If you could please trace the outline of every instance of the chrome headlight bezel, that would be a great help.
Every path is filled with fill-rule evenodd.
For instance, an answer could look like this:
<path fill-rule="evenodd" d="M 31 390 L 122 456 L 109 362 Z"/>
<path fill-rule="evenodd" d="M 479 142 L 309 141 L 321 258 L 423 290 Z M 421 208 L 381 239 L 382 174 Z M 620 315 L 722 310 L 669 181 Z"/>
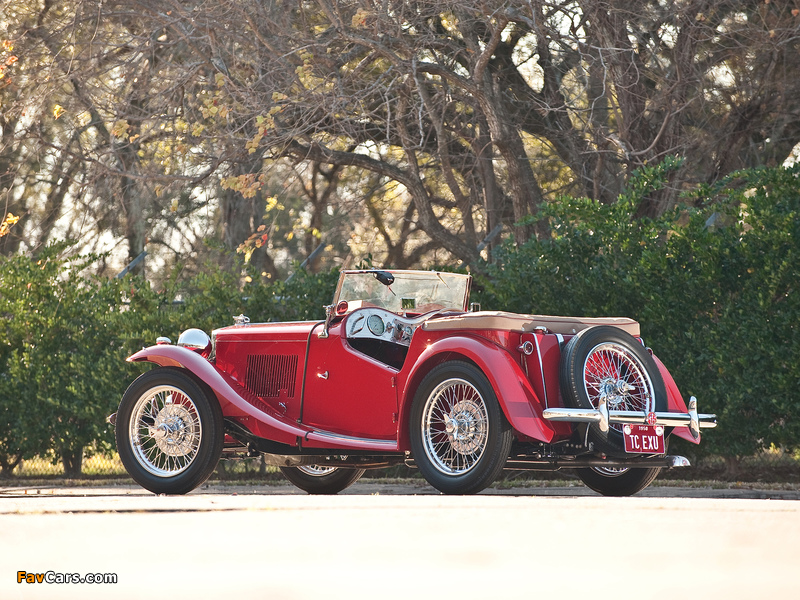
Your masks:
<path fill-rule="evenodd" d="M 210 354 L 212 345 L 210 337 L 202 329 L 192 328 L 182 332 L 178 338 L 177 345 L 197 352 L 206 356 Z"/>

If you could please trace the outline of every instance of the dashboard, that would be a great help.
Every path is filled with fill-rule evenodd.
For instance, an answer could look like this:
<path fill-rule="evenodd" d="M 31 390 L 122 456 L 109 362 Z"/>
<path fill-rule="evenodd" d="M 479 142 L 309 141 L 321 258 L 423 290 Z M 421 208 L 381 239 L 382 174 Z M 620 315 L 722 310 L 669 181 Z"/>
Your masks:
<path fill-rule="evenodd" d="M 414 332 L 418 326 L 432 315 L 427 314 L 412 318 L 403 317 L 381 308 L 364 308 L 351 313 L 348 317 L 346 323 L 346 338 L 351 339 L 365 339 L 380 340 L 406 346 L 409 345 Z"/>

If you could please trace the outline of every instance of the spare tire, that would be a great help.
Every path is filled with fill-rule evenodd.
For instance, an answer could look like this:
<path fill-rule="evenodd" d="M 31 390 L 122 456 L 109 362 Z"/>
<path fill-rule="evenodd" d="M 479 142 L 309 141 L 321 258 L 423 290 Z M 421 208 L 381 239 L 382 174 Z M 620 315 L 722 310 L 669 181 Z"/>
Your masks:
<path fill-rule="evenodd" d="M 658 412 L 667 410 L 667 392 L 662 376 L 653 358 L 638 340 L 626 332 L 616 327 L 603 325 L 586 329 L 580 332 L 567 343 L 563 351 L 560 370 L 560 387 L 565 406 L 575 408 L 597 408 L 601 394 L 605 396 L 608 410 Z M 605 434 L 596 423 L 588 426 L 587 441 L 593 443 L 595 451 L 613 456 L 626 456 L 622 434 L 621 425 L 611 425 Z"/>

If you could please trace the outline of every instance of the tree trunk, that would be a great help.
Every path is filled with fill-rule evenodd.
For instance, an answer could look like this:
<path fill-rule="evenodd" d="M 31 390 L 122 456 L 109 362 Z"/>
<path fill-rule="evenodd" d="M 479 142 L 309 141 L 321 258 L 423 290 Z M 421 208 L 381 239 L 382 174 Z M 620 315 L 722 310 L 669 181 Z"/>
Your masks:
<path fill-rule="evenodd" d="M 83 451 L 83 447 L 71 450 L 62 450 L 61 455 L 65 477 L 70 478 L 80 477 L 82 467 Z"/>
<path fill-rule="evenodd" d="M 726 456 L 725 459 L 725 464 L 726 466 L 724 475 L 726 479 L 730 480 L 734 480 L 738 477 L 739 471 L 740 461 L 739 457 L 733 456 Z"/>
<path fill-rule="evenodd" d="M 13 456 L 1 455 L 0 453 L 0 478 L 9 478 L 13 476 L 13 470 L 22 462 L 22 454 L 18 454 Z"/>

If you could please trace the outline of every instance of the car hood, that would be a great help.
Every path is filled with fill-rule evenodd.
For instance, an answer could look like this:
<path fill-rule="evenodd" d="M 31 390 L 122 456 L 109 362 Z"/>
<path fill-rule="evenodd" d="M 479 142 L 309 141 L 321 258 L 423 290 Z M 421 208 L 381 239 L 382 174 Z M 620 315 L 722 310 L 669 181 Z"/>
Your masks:
<path fill-rule="evenodd" d="M 216 344 L 223 342 L 247 342 L 279 340 L 287 341 L 294 340 L 306 340 L 312 328 L 319 321 L 303 321 L 299 322 L 265 323 L 235 325 L 214 330 L 213 334 Z"/>

